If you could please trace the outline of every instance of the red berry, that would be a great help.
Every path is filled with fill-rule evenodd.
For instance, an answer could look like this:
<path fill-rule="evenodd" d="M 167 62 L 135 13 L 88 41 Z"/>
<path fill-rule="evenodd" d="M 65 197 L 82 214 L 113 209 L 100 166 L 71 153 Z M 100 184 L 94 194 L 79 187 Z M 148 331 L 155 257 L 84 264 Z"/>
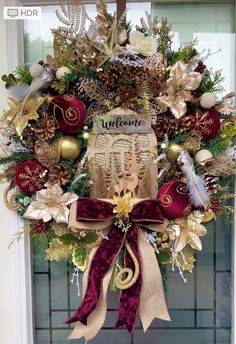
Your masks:
<path fill-rule="evenodd" d="M 43 233 L 48 231 L 49 227 L 49 222 L 47 222 L 45 223 L 42 219 L 40 220 L 39 220 L 32 225 L 32 232 L 36 234 L 39 233 Z"/>

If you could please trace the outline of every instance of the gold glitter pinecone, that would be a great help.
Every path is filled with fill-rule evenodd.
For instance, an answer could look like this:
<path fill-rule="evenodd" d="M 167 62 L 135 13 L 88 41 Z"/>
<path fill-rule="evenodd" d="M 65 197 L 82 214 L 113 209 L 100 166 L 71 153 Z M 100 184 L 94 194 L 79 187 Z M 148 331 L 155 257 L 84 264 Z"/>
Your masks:
<path fill-rule="evenodd" d="M 37 121 L 35 126 L 32 128 L 34 133 L 38 140 L 46 140 L 46 141 L 51 139 L 55 136 L 56 126 L 55 121 L 51 118 L 42 118 Z"/>
<path fill-rule="evenodd" d="M 166 134 L 170 137 L 176 135 L 190 131 L 191 127 L 191 120 L 189 116 L 182 116 L 181 118 L 177 119 L 173 117 L 163 116 L 158 116 L 156 120 L 156 124 L 152 126 L 157 137 L 158 141 L 162 141 L 164 139 L 164 135 Z"/>
<path fill-rule="evenodd" d="M 53 184 L 65 185 L 70 182 L 70 174 L 66 167 L 59 165 L 55 165 L 55 166 L 51 168 L 48 174 L 49 178 L 49 182 Z"/>

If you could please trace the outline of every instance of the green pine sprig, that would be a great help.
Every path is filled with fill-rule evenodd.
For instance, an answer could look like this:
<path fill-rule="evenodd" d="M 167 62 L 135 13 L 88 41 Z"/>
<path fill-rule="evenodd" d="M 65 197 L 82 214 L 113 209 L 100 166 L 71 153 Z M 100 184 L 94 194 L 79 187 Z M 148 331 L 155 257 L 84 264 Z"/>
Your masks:
<path fill-rule="evenodd" d="M 30 85 L 32 81 L 33 78 L 32 77 L 27 66 L 20 66 L 18 67 L 17 67 L 15 72 L 16 76 L 16 79 L 18 83 L 22 84 L 26 84 Z"/>
<path fill-rule="evenodd" d="M 0 158 L 0 165 L 6 165 L 16 161 L 21 162 L 23 162 L 29 160 L 35 160 L 35 156 L 32 154 L 28 152 L 24 152 L 20 151 L 21 152 L 16 152 L 12 153 L 9 157 L 4 157 Z"/>
<path fill-rule="evenodd" d="M 211 93 L 215 93 L 222 92 L 223 90 L 222 82 L 224 81 L 224 77 L 222 77 L 221 72 L 222 71 L 217 71 L 214 73 L 209 72 L 211 71 L 206 70 L 203 77 L 202 81 L 198 89 L 197 90 L 202 93 L 210 92 Z"/>
<path fill-rule="evenodd" d="M 231 143 L 230 142 L 229 140 L 221 136 L 223 135 L 219 134 L 213 139 L 202 143 L 204 149 L 206 149 L 210 151 L 213 155 L 214 156 L 216 156 L 222 153 L 228 148 L 229 148 Z"/>

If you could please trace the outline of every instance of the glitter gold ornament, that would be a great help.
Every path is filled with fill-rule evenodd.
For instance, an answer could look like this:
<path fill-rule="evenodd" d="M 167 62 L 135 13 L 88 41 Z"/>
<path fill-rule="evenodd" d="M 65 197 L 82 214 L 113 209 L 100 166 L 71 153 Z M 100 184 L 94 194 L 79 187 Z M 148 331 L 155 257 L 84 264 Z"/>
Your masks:
<path fill-rule="evenodd" d="M 79 142 L 75 137 L 69 136 L 64 136 L 59 139 L 60 141 L 60 156 L 62 159 L 69 160 L 75 160 L 79 155 L 81 151 L 80 143 Z"/>
<path fill-rule="evenodd" d="M 183 151 L 183 147 L 177 144 L 173 143 L 174 144 L 170 144 L 167 150 L 167 157 L 170 161 L 174 162 L 178 160 L 177 159 L 181 151 L 182 149 Z"/>

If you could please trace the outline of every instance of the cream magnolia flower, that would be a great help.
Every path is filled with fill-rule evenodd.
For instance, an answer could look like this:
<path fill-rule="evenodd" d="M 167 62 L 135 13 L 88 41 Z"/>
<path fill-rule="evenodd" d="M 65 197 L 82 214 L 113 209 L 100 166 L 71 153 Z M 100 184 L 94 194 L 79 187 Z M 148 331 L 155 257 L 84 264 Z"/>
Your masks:
<path fill-rule="evenodd" d="M 145 36 L 143 32 L 135 31 L 131 33 L 130 38 L 130 44 L 126 46 L 128 51 L 134 54 L 141 54 L 144 56 L 150 56 L 156 53 L 158 44 L 157 45 L 157 41 L 154 37 L 150 36 Z"/>
<path fill-rule="evenodd" d="M 57 222 L 64 223 L 68 223 L 69 211 L 67 206 L 78 199 L 78 196 L 74 193 L 66 192 L 68 193 L 63 193 L 63 191 L 59 185 L 55 184 L 54 186 L 36 192 L 36 200 L 32 202 L 28 207 L 24 215 L 25 218 L 32 219 L 43 219 L 44 223 L 52 219 L 53 219 Z"/>

